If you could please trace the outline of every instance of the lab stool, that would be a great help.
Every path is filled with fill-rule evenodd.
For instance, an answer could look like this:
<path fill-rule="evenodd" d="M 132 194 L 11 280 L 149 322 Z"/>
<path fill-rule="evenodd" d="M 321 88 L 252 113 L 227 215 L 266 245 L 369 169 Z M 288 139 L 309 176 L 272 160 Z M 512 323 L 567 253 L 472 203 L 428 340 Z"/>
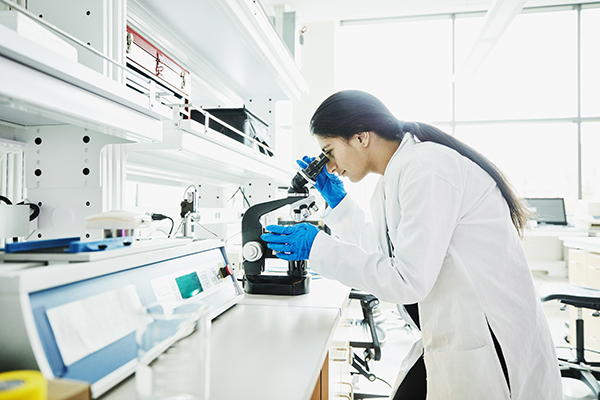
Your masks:
<path fill-rule="evenodd" d="M 584 322 L 582 318 L 582 308 L 592 309 L 597 312 L 600 311 L 600 289 L 591 288 L 568 283 L 564 284 L 560 283 L 551 283 L 540 286 L 538 290 L 541 301 L 557 300 L 564 304 L 573 306 L 577 308 L 576 329 L 576 347 L 566 347 L 575 351 L 575 358 L 570 360 L 559 358 L 559 363 L 561 371 L 561 376 L 581 380 L 592 390 L 594 397 L 600 400 L 600 363 L 596 362 L 588 362 L 585 358 L 585 352 L 595 352 L 584 347 Z"/>

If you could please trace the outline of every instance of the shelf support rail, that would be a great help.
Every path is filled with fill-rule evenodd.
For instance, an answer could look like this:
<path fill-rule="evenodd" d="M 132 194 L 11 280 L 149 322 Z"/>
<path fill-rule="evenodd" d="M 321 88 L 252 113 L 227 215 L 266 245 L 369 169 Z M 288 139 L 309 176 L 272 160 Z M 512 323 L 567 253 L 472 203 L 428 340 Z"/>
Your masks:
<path fill-rule="evenodd" d="M 272 153 L 274 158 L 276 153 L 274 149 L 243 132 L 214 116 L 205 110 L 190 103 L 165 103 L 163 104 L 173 109 L 173 122 L 175 127 L 179 128 L 180 124 L 180 107 L 185 109 L 189 108 L 197 111 L 203 114 L 205 118 L 204 125 L 204 133 L 207 133 L 209 128 L 209 123 L 212 118 L 215 121 L 239 135 L 249 140 L 261 148 L 262 148 L 265 154 Z M 156 96 L 162 97 L 162 93 L 157 93 Z"/>
<path fill-rule="evenodd" d="M 29 18 L 65 38 L 79 45 L 105 60 L 122 69 L 126 72 L 137 76 L 147 82 L 148 78 L 134 70 L 130 69 L 125 65 L 113 59 L 66 32 L 52 24 L 38 17 L 23 7 L 9 0 L 0 0 L 0 2 L 20 12 Z"/>

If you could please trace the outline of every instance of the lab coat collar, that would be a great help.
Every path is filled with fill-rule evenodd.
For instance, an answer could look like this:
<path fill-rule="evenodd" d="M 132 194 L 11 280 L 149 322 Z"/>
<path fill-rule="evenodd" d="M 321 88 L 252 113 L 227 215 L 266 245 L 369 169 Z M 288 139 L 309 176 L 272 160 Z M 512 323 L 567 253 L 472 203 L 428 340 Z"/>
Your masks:
<path fill-rule="evenodd" d="M 386 177 L 393 176 L 397 177 L 400 166 L 399 159 L 400 161 L 402 157 L 402 153 L 406 153 L 407 150 L 413 147 L 416 143 L 412 135 L 405 133 L 404 137 L 398 148 L 392 156 L 389 161 L 384 172 L 383 179 L 385 182 Z"/>

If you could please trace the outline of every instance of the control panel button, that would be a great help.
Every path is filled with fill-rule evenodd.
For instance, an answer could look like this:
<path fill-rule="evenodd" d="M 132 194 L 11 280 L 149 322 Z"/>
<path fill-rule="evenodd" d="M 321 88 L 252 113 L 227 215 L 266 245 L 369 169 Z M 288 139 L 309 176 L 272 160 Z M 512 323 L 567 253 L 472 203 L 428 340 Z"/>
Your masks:
<path fill-rule="evenodd" d="M 225 267 L 220 268 L 220 271 L 219 271 L 222 278 L 224 278 L 233 274 L 233 273 L 232 269 L 230 265 L 226 265 Z"/>

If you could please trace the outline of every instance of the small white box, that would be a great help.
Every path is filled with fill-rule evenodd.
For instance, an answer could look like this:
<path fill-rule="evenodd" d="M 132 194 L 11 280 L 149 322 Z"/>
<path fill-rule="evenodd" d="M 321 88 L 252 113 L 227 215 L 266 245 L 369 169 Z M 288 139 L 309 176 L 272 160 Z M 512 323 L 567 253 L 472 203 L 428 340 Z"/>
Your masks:
<path fill-rule="evenodd" d="M 19 237 L 25 237 L 29 235 L 29 225 L 30 205 L 4 205 L 0 204 L 0 238 Z"/>
<path fill-rule="evenodd" d="M 72 46 L 44 27 L 30 18 L 15 10 L 9 10 L 5 11 L 0 11 L 0 23 L 15 31 L 20 35 L 57 53 L 73 61 L 77 62 L 77 52 L 76 48 Z"/>

